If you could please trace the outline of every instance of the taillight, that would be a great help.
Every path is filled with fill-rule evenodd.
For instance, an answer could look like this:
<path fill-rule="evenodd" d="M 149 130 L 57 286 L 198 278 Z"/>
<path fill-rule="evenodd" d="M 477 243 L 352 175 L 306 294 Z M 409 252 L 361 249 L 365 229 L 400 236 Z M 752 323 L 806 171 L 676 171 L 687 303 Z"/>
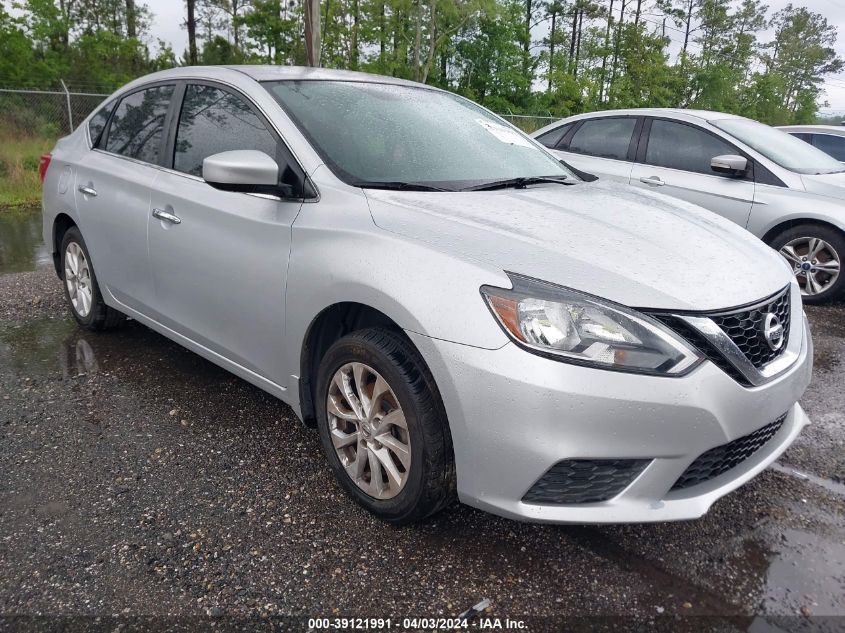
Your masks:
<path fill-rule="evenodd" d="M 39 165 L 39 177 L 42 184 L 43 184 L 46 176 L 47 171 L 49 167 L 52 157 L 50 153 L 45 154 L 41 155 Z"/>

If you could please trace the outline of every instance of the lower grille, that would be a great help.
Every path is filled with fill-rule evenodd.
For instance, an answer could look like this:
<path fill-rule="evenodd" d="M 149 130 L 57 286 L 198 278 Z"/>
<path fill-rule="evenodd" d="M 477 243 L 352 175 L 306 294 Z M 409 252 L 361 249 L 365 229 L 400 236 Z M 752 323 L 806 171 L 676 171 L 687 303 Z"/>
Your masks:
<path fill-rule="evenodd" d="M 672 490 L 685 489 L 708 481 L 722 474 L 735 467 L 750 457 L 771 440 L 781 427 L 787 415 L 786 413 L 776 420 L 753 432 L 723 445 L 709 450 L 696 459 L 673 485 Z"/>
<path fill-rule="evenodd" d="M 522 500 L 527 503 L 544 504 L 568 504 L 591 503 L 605 501 L 614 497 L 624 490 L 645 468 L 651 460 L 625 459 L 605 460 L 574 459 L 560 461 L 547 471 L 531 488 L 524 496 Z"/>

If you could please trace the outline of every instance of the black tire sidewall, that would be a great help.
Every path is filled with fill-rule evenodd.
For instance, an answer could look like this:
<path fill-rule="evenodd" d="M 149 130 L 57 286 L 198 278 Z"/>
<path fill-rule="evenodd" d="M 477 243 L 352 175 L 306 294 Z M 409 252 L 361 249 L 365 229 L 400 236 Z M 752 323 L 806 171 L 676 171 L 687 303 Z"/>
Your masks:
<path fill-rule="evenodd" d="M 845 234 L 831 227 L 809 224 L 802 224 L 790 228 L 780 233 L 770 241 L 770 246 L 778 252 L 787 243 L 795 239 L 805 237 L 816 237 L 825 241 L 835 249 L 840 259 L 840 263 L 845 262 Z M 802 299 L 804 303 L 813 304 L 825 303 L 839 299 L 845 296 L 845 274 L 840 270 L 839 277 L 832 287 L 817 295 L 803 295 Z"/>
<path fill-rule="evenodd" d="M 323 448 L 331 468 L 344 490 L 364 507 L 387 521 L 402 523 L 417 512 L 419 503 L 425 492 L 426 470 L 429 466 L 425 437 L 421 427 L 420 405 L 411 390 L 404 372 L 385 354 L 376 346 L 354 334 L 338 340 L 325 354 L 318 369 L 316 399 L 317 424 Z M 330 381 L 338 369 L 349 362 L 363 362 L 378 372 L 389 384 L 401 406 L 407 422 L 411 445 L 411 466 L 408 480 L 398 495 L 390 499 L 380 500 L 370 496 L 356 485 L 346 472 L 335 450 L 330 437 L 326 401 Z"/>
<path fill-rule="evenodd" d="M 86 329 L 94 329 L 97 325 L 99 314 L 103 309 L 104 305 L 100 293 L 93 264 L 85 242 L 78 228 L 72 227 L 64 233 L 61 245 L 60 254 L 61 275 L 65 297 L 69 308 L 74 318 L 80 326 Z M 91 308 L 85 317 L 81 316 L 73 306 L 65 278 L 65 258 L 67 247 L 72 242 L 77 243 L 82 250 L 87 261 L 91 280 L 92 298 Z"/>

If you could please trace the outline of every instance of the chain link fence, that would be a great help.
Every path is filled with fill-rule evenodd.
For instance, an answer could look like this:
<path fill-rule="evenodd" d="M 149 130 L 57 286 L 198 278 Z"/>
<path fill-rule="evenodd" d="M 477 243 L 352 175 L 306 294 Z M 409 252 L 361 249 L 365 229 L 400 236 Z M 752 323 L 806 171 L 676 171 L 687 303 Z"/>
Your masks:
<path fill-rule="evenodd" d="M 559 117 L 535 115 L 505 114 L 500 114 L 501 117 L 520 129 L 529 134 L 564 117 Z"/>
<path fill-rule="evenodd" d="M 84 92 L 72 92 L 65 90 L 54 91 L 0 88 L 0 138 L 57 138 L 68 134 L 104 100 L 107 94 Z"/>

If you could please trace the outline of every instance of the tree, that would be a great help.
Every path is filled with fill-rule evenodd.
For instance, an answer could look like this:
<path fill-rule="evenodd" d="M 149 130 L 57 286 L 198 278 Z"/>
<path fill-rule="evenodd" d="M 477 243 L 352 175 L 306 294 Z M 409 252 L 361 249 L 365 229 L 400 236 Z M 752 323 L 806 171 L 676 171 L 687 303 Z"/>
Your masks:
<path fill-rule="evenodd" d="M 320 66 L 321 29 L 319 0 L 305 0 L 305 35 L 306 63 L 310 66 Z"/>
<path fill-rule="evenodd" d="M 188 60 L 190 65 L 196 65 L 198 61 L 196 38 L 196 21 L 195 16 L 196 0 L 186 0 L 187 16 L 186 22 L 188 34 L 188 41 L 189 45 L 188 52 Z"/>

